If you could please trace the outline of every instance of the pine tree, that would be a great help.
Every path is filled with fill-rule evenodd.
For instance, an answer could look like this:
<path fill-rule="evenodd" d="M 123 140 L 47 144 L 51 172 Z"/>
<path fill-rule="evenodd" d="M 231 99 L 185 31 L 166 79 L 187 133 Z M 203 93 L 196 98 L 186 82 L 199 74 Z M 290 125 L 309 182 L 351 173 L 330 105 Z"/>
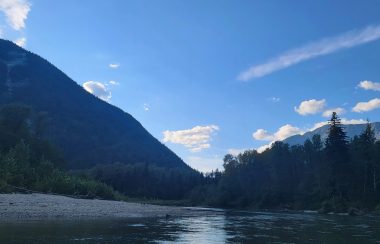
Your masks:
<path fill-rule="evenodd" d="M 372 194 L 376 191 L 376 170 L 374 166 L 373 157 L 374 146 L 376 139 L 374 130 L 368 121 L 366 128 L 363 132 L 359 137 L 360 149 L 362 162 L 364 165 L 364 177 L 363 192 L 365 195 L 369 193 Z"/>
<path fill-rule="evenodd" d="M 333 197 L 338 196 L 342 198 L 346 198 L 349 185 L 350 171 L 347 136 L 340 119 L 334 111 L 329 122 L 330 127 L 328 136 L 325 143 L 325 150 L 327 159 L 329 164 L 330 174 L 330 181 L 331 191 L 330 193 Z"/>

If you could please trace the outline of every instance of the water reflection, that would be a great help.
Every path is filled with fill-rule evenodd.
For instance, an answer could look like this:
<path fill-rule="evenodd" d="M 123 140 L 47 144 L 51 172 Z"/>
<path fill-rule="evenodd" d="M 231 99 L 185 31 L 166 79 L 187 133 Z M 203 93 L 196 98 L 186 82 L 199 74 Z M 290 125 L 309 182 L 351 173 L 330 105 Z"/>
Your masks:
<path fill-rule="evenodd" d="M 177 218 L 169 221 L 163 222 L 162 220 L 161 224 L 166 226 L 177 227 L 182 231 L 179 232 L 169 232 L 168 235 L 177 243 L 226 243 L 228 235 L 225 229 L 226 218 L 223 214 L 218 216 L 207 216 L 199 217 Z M 167 242 L 167 240 L 163 240 L 160 242 Z"/>
<path fill-rule="evenodd" d="M 137 243 L 206 243 L 330 243 L 375 243 L 380 240 L 380 222 L 377 216 L 356 217 L 310 214 L 259 213 L 219 212 L 203 216 L 162 219 L 141 219 L 132 221 L 114 220 L 90 221 L 66 221 L 15 223 L 0 223 L 0 243 Z"/>

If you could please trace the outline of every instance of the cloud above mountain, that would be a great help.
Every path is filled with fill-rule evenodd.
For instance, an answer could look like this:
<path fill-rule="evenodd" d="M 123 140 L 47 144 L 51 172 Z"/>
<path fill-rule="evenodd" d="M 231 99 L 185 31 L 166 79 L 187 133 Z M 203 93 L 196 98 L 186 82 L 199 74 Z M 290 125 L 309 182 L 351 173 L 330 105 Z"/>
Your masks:
<path fill-rule="evenodd" d="M 24 37 L 23 37 L 16 39 L 14 42 L 15 44 L 21 47 L 25 47 L 26 43 L 26 38 Z"/>
<path fill-rule="evenodd" d="M 111 92 L 107 87 L 106 85 L 100 82 L 96 81 L 88 81 L 83 84 L 83 88 L 88 92 L 105 101 L 109 101 L 110 100 L 112 96 Z"/>
<path fill-rule="evenodd" d="M 290 136 L 302 133 L 303 132 L 300 128 L 292 126 L 293 125 L 287 124 L 285 125 L 280 127 L 275 133 L 271 134 L 267 131 L 263 129 L 259 129 L 255 132 L 252 134 L 253 138 L 257 140 L 268 141 L 279 141 L 284 139 Z"/>
<path fill-rule="evenodd" d="M 171 143 L 184 145 L 187 148 L 192 152 L 199 152 L 205 149 L 210 148 L 210 144 L 211 138 L 214 133 L 220 129 L 217 125 L 208 125 L 206 126 L 196 126 L 190 129 L 183 130 L 171 131 L 167 130 L 163 132 L 163 142 L 171 142 Z"/>
<path fill-rule="evenodd" d="M 26 27 L 26 22 L 29 13 L 31 9 L 31 5 L 30 1 L 26 0 L 0 0 L 0 10 L 4 15 L 7 23 L 10 28 L 17 32 L 19 32 Z M 26 37 L 21 37 L 13 41 L 18 45 L 22 47 L 25 47 L 27 41 Z M 7 37 L 8 35 L 5 30 L 4 26 L 0 26 L 0 37 Z"/>
<path fill-rule="evenodd" d="M 319 100 L 313 99 L 310 100 L 302 101 L 298 107 L 294 107 L 294 110 L 299 114 L 304 116 L 306 115 L 310 115 L 315 114 L 320 112 L 325 108 L 326 104 L 326 100 L 324 99 Z"/>
<path fill-rule="evenodd" d="M 255 149 L 259 152 L 262 152 L 271 147 L 272 144 L 276 141 L 281 141 L 292 136 L 297 135 L 302 135 L 307 132 L 313 131 L 316 129 L 328 124 L 328 121 L 322 121 L 316 123 L 311 127 L 303 129 L 299 128 L 289 124 L 280 127 L 276 132 L 272 134 L 268 132 L 268 131 L 264 129 L 260 129 L 256 130 L 253 134 L 253 139 L 261 141 L 270 141 L 270 142 Z M 341 123 L 345 125 L 352 124 L 364 124 L 368 121 L 361 119 L 352 119 L 342 118 Z"/>

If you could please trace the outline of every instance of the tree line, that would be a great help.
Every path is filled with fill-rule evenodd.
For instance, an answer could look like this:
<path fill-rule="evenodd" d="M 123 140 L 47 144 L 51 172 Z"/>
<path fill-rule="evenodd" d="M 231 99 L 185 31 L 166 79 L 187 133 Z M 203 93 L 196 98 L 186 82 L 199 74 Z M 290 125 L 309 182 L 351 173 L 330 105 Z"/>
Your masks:
<path fill-rule="evenodd" d="M 36 113 L 29 107 L 21 105 L 10 104 L 2 107 L 0 110 L 0 192 L 5 193 L 17 191 L 32 191 L 73 195 L 91 198 L 98 197 L 108 199 L 116 199 L 118 195 L 111 187 L 105 184 L 86 177 L 77 176 L 69 174 L 64 168 L 65 162 L 58 149 L 53 146 L 41 137 L 44 125 L 44 114 Z"/>
<path fill-rule="evenodd" d="M 189 167 L 174 168 L 170 167 L 160 167 L 154 164 L 134 162 L 114 163 L 103 165 L 97 165 L 89 169 L 77 170 L 71 170 L 59 149 L 51 144 L 48 140 L 44 139 L 49 122 L 49 116 L 45 113 L 38 113 L 28 106 L 17 104 L 7 104 L 0 108 L 0 192 L 11 192 L 23 189 L 41 192 L 65 194 L 91 198 L 98 197 L 108 199 L 142 198 L 147 199 L 182 200 L 186 198 L 188 193 L 194 186 L 202 183 L 203 175 Z"/>
<path fill-rule="evenodd" d="M 330 120 L 328 135 L 324 142 L 318 134 L 301 145 L 290 146 L 282 142 L 276 142 L 268 149 L 260 154 L 254 150 L 248 150 L 236 156 L 228 154 L 224 157 L 223 170 L 204 174 L 185 168 L 160 167 L 151 163 L 125 162 L 98 165 L 90 169 L 71 171 L 67 169 L 65 160 L 59 150 L 43 138 L 47 127 L 46 114 L 34 112 L 32 108 L 22 105 L 9 104 L 0 108 L 0 192 L 12 192 L 18 187 L 36 191 L 112 199 L 121 199 L 125 197 L 171 200 L 180 200 L 190 204 L 232 208 L 283 209 L 319 209 L 326 213 L 332 211 L 339 212 L 346 211 L 351 207 L 366 209 L 380 208 L 380 142 L 376 140 L 374 131 L 369 122 L 361 134 L 349 140 L 338 116 L 334 112 Z"/>
<path fill-rule="evenodd" d="M 249 150 L 236 156 L 228 154 L 224 157 L 223 172 L 216 171 L 206 175 L 206 184 L 195 187 L 190 196 L 193 202 L 202 202 L 207 205 L 234 208 L 287 209 L 318 209 L 324 212 L 343 212 L 352 207 L 364 209 L 373 209 L 380 206 L 380 176 L 380 142 L 376 140 L 374 131 L 369 122 L 360 135 L 348 140 L 344 127 L 336 113 L 333 113 L 329 123 L 329 129 L 327 139 L 323 142 L 320 135 L 316 135 L 310 140 L 306 140 L 303 145 L 290 146 L 282 142 L 275 142 L 270 148 L 260 154 L 254 150 Z"/>

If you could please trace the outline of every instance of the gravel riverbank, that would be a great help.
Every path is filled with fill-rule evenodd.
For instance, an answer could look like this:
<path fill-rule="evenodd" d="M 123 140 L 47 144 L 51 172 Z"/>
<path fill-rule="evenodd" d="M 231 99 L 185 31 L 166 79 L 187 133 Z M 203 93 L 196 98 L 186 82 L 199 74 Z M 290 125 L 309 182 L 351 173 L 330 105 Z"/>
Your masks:
<path fill-rule="evenodd" d="M 40 194 L 0 194 L 0 221 L 21 220 L 37 220 L 60 219 L 88 219 L 111 218 L 143 218 L 175 216 L 193 216 L 203 214 L 208 211 L 203 209 L 153 205 L 147 204 L 116 201 L 101 200 L 79 199 L 56 195 Z"/>

